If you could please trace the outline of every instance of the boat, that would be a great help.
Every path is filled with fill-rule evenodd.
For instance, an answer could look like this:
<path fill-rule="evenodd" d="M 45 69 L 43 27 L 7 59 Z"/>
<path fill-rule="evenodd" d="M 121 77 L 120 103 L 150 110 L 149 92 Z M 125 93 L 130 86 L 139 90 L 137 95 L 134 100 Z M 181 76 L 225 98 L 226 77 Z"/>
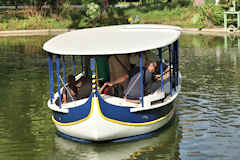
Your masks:
<path fill-rule="evenodd" d="M 57 134 L 62 137 L 76 141 L 85 142 L 104 142 L 108 141 L 117 142 L 127 141 L 147 137 L 166 125 L 173 118 L 176 108 L 176 100 L 181 88 L 181 75 L 179 69 L 179 55 L 178 42 L 181 32 L 181 28 L 175 26 L 146 24 L 134 24 L 130 25 L 117 25 L 76 30 L 58 35 L 44 43 L 43 48 L 48 54 L 49 81 L 50 95 L 48 102 L 48 106 L 52 111 L 52 120 L 56 126 Z M 140 95 L 138 103 L 134 103 L 126 100 L 126 97 L 110 94 L 100 92 L 102 85 L 100 76 L 105 70 L 100 71 L 98 58 L 113 56 L 122 56 L 120 55 L 134 57 L 139 62 L 135 65 L 139 68 L 139 89 Z M 77 81 L 82 77 L 91 75 L 91 89 L 89 96 L 63 104 L 62 99 L 63 89 L 67 86 L 66 77 L 66 66 L 65 61 L 68 56 L 72 61 L 72 67 L 71 71 Z M 147 94 L 145 94 L 144 77 L 144 60 L 150 56 L 143 56 L 148 53 L 153 56 L 153 59 L 158 61 L 158 81 L 154 84 L 154 88 Z M 77 74 L 76 69 L 76 58 L 80 56 L 80 66 L 81 70 Z M 167 67 L 167 75 L 163 69 L 164 63 Z M 106 65 L 108 61 L 104 61 L 101 65 Z M 121 68 L 121 64 L 114 68 Z M 56 67 L 53 66 L 56 62 Z"/>

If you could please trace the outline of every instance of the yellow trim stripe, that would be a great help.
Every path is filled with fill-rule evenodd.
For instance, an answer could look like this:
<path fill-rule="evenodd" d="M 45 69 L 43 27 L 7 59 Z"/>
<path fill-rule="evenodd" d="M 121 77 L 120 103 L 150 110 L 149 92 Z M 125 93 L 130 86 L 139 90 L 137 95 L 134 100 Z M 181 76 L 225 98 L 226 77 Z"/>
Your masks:
<path fill-rule="evenodd" d="M 169 117 L 174 111 L 176 107 L 175 105 L 174 107 L 168 114 L 163 117 L 160 118 L 153 121 L 140 123 L 134 123 L 124 122 L 116 120 L 115 120 L 105 117 L 101 111 L 98 98 L 95 100 L 97 101 L 97 105 L 100 116 L 106 120 L 111 122 L 124 125 L 139 126 L 153 124 L 165 119 Z"/>
<path fill-rule="evenodd" d="M 92 100 L 90 113 L 89 114 L 87 117 L 78 121 L 67 123 L 62 123 L 57 121 L 54 117 L 55 116 L 52 116 L 52 120 L 55 124 L 64 126 L 68 126 L 77 124 L 87 120 L 88 119 L 89 119 L 92 114 L 93 111 L 94 101 Z"/>

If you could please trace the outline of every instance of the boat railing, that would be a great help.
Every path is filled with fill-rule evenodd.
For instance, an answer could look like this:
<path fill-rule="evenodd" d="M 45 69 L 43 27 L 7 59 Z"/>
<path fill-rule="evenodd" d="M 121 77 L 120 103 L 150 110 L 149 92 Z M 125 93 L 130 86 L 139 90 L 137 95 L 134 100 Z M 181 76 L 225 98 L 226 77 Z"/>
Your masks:
<path fill-rule="evenodd" d="M 77 100 L 72 101 L 64 104 L 61 104 L 61 108 L 60 108 L 58 103 L 59 97 L 59 95 L 57 91 L 54 95 L 54 97 L 53 102 L 55 102 L 55 103 L 51 103 L 51 100 L 48 100 L 48 107 L 53 110 L 58 112 L 67 113 L 68 113 L 68 109 L 71 108 L 72 108 L 83 105 L 89 100 L 89 96 L 88 98 L 84 98 Z M 63 87 L 61 88 L 61 92 L 62 94 Z"/>
<path fill-rule="evenodd" d="M 173 102 L 179 94 L 181 89 L 181 75 L 179 72 L 179 84 L 180 85 L 176 86 L 176 90 L 173 91 L 173 92 L 171 97 L 170 92 L 169 94 L 165 94 L 163 99 L 159 99 L 154 101 L 153 100 L 149 100 L 151 101 L 150 105 L 148 104 L 147 103 L 144 107 L 132 108 L 130 110 L 131 112 L 135 112 L 147 110 L 153 109 L 157 108 L 162 107 L 169 104 Z"/>
<path fill-rule="evenodd" d="M 176 40 L 176 41 L 169 45 L 165 47 L 157 49 L 160 63 L 159 74 L 160 72 L 160 82 L 159 89 L 155 94 L 148 96 L 144 96 L 143 73 L 143 60 L 142 53 L 138 53 L 139 57 L 140 77 L 140 103 L 142 107 L 146 106 L 150 106 L 154 103 L 158 103 L 162 101 L 162 103 L 164 99 L 168 93 L 169 92 L 169 96 L 174 96 L 174 94 L 173 93 L 177 91 L 177 87 L 179 86 L 179 65 L 178 58 L 179 60 L 178 53 L 178 40 Z M 53 71 L 53 55 L 49 53 L 49 76 L 50 98 L 50 104 L 54 104 L 58 97 L 58 100 L 59 104 L 55 106 L 57 106 L 60 108 L 68 106 L 69 107 L 73 105 L 63 105 L 61 100 L 61 96 L 59 96 L 57 96 L 62 94 L 60 68 L 60 55 L 56 55 L 56 62 L 57 84 L 57 95 L 54 94 Z M 96 61 L 94 59 L 94 55 L 90 60 L 90 68 L 92 72 L 92 93 L 95 93 L 98 89 L 100 87 L 97 83 L 98 79 L 96 75 L 95 65 Z M 165 82 L 163 77 L 164 77 L 163 65 L 165 57 L 163 57 L 163 54 L 169 55 L 167 61 L 169 68 L 167 75 L 169 72 L 169 83 Z M 64 56 L 62 56 L 63 62 L 62 60 L 63 65 L 62 63 L 63 70 L 62 68 L 63 76 L 63 83 L 64 85 L 66 81 L 65 76 L 65 63 Z M 74 56 L 72 56 L 73 58 L 72 62 L 73 64 L 73 72 L 75 75 L 75 64 L 76 64 Z M 83 72 L 75 76 L 76 79 L 78 79 L 85 74 Z M 83 70 L 83 64 L 82 66 L 82 72 Z M 169 91 L 166 89 L 169 88 Z"/>

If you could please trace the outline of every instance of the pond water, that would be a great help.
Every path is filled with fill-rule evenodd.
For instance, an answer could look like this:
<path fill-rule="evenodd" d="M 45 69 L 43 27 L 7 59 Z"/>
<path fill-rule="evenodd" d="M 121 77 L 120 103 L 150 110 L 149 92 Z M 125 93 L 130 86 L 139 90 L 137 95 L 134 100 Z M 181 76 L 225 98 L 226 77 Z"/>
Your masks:
<path fill-rule="evenodd" d="M 0 38 L 0 139 L 0 159 L 17 160 L 71 160 L 75 159 L 84 160 L 115 160 L 126 159 L 149 160 L 161 159 L 172 160 L 177 159 L 212 160 L 234 160 L 239 159 L 240 129 L 240 49 L 240 38 L 227 36 L 220 37 L 197 35 L 190 35 L 186 34 L 181 36 L 180 41 L 180 67 L 182 75 L 182 89 L 177 101 L 177 108 L 176 115 L 172 122 L 152 138 L 145 139 L 132 142 L 121 143 L 93 144 L 83 144 L 74 142 L 60 138 L 55 133 L 55 127 L 51 120 L 51 113 L 47 106 L 47 102 L 49 95 L 48 79 L 47 56 L 41 49 L 42 44 L 51 37 L 16 37 Z"/>

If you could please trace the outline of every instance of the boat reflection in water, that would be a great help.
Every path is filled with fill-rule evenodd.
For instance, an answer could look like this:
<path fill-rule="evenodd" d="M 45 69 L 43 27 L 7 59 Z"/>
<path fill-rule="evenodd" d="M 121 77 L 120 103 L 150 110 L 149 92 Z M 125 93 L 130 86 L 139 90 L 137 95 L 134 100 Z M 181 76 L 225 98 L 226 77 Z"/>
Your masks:
<path fill-rule="evenodd" d="M 57 150 L 56 153 L 56 159 L 63 159 L 70 157 L 77 160 L 107 160 L 138 159 L 154 159 L 158 158 L 165 159 L 175 159 L 179 156 L 178 149 L 178 145 L 180 136 L 177 125 L 178 122 L 176 117 L 166 126 L 158 131 L 154 136 L 150 138 L 127 142 L 119 143 L 93 143 L 89 144 L 85 143 L 79 143 L 74 141 L 70 141 L 62 138 L 56 135 L 55 140 Z"/>

